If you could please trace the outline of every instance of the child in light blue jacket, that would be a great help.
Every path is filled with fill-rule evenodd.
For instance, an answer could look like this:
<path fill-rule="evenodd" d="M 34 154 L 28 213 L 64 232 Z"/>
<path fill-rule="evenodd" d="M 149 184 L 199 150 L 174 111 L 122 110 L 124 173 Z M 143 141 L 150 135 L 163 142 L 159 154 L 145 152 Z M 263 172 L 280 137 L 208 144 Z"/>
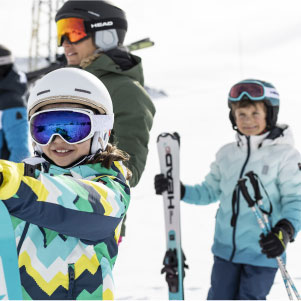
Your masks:
<path fill-rule="evenodd" d="M 204 205 L 219 201 L 219 207 L 217 213 L 213 248 L 214 262 L 211 278 L 211 287 L 208 294 L 208 299 L 266 299 L 274 280 L 277 270 L 277 262 L 274 258 L 283 254 L 288 243 L 293 241 L 301 225 L 301 175 L 300 166 L 301 158 L 299 152 L 295 149 L 291 129 L 286 125 L 280 125 L 276 124 L 279 107 L 279 95 L 274 86 L 266 82 L 258 80 L 245 80 L 236 84 L 231 88 L 228 99 L 231 123 L 237 132 L 235 142 L 223 146 L 216 154 L 216 159 L 211 165 L 210 171 L 203 183 L 192 186 L 181 184 L 181 194 L 183 202 L 199 205 Z M 262 235 L 256 219 L 240 191 L 235 188 L 238 181 L 249 171 L 253 171 L 258 176 L 266 191 L 263 195 L 263 202 L 269 215 L 272 231 L 266 236 Z M 158 195 L 167 189 L 166 179 L 162 174 L 155 177 L 155 188 Z"/>

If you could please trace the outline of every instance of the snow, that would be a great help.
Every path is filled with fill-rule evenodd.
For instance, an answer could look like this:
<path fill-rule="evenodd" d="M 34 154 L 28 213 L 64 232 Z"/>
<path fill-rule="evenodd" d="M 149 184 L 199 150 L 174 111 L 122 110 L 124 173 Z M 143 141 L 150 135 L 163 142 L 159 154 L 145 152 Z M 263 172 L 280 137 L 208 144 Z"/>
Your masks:
<path fill-rule="evenodd" d="M 300 117 L 299 108 L 301 108 L 300 98 L 301 42 L 301 3 L 297 0 L 285 1 L 279 0 L 226 0 L 182 0 L 117 0 L 113 1 L 127 12 L 129 27 L 126 44 L 149 36 L 155 42 L 155 46 L 144 50 L 139 50 L 136 54 L 142 57 L 145 75 L 145 83 L 149 86 L 165 91 L 169 97 L 153 98 L 157 110 L 149 144 L 149 154 L 145 171 L 139 185 L 132 190 L 132 200 L 127 216 L 126 225 L 127 229 L 126 236 L 120 247 L 120 251 L 114 271 L 117 295 L 118 300 L 167 300 L 167 286 L 163 276 L 160 272 L 165 251 L 165 239 L 162 198 L 155 195 L 153 187 L 153 176 L 159 172 L 156 139 L 161 132 L 176 131 L 181 135 L 181 178 L 184 183 L 200 183 L 208 171 L 216 152 L 224 144 L 234 140 L 234 133 L 228 118 L 227 93 L 232 84 L 244 78 L 256 78 L 266 80 L 274 84 L 280 93 L 281 104 L 279 123 L 288 123 L 293 129 L 297 147 L 301 152 Z M 185 295 L 188 300 L 205 299 L 210 285 L 210 276 L 213 257 L 210 249 L 213 241 L 214 226 L 217 204 L 206 206 L 193 206 L 182 203 L 181 208 L 182 230 L 182 243 L 189 267 L 185 279 Z M 31 25 L 30 16 L 30 1 L 18 0 L 1 0 L 1 43 L 10 47 L 17 57 L 28 56 Z M 300 261 L 301 239 L 299 235 L 294 243 L 288 246 L 288 259 L 287 268 L 297 287 L 301 293 L 301 266 Z M 268 299 L 288 299 L 280 273 L 278 273 Z M 22 27 L 24 32 L 20 33 Z"/>

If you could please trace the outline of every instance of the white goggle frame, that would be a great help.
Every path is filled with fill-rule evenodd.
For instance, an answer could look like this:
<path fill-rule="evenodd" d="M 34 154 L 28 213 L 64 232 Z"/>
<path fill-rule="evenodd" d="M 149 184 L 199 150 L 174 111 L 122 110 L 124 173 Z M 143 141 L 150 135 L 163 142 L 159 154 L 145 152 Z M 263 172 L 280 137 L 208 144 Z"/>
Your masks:
<path fill-rule="evenodd" d="M 54 136 L 60 136 L 66 143 L 71 144 L 78 144 L 83 142 L 93 137 L 96 131 L 97 132 L 104 132 L 109 131 L 113 128 L 114 120 L 114 114 L 104 115 L 95 115 L 92 110 L 87 109 L 75 108 L 55 108 L 53 109 L 45 110 L 34 113 L 31 117 L 29 121 L 30 129 L 30 134 L 33 141 L 37 144 L 43 146 L 47 146 L 52 141 Z M 31 132 L 31 123 L 33 118 L 38 115 L 42 113 L 48 112 L 52 112 L 54 111 L 68 111 L 81 113 L 86 115 L 89 116 L 91 123 L 91 128 L 90 132 L 86 137 L 81 140 L 77 142 L 69 142 L 63 138 L 61 134 L 57 133 L 52 134 L 47 143 L 46 144 L 42 144 L 36 141 L 33 136 Z"/>

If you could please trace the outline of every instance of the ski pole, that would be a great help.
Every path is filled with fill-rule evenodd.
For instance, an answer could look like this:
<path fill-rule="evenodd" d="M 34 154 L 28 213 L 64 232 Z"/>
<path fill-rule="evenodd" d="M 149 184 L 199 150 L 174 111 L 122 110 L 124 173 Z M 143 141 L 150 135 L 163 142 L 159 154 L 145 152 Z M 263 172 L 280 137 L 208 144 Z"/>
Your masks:
<path fill-rule="evenodd" d="M 249 172 L 245 174 L 249 178 L 254 190 L 255 197 L 255 201 L 258 205 L 261 210 L 263 219 L 266 226 L 267 232 L 265 235 L 270 232 L 271 232 L 271 227 L 269 221 L 268 216 L 265 212 L 261 194 L 260 193 L 258 176 L 252 171 Z M 301 300 L 299 293 L 290 276 L 281 257 L 279 255 L 276 259 L 283 278 L 286 287 L 288 287 L 287 281 L 290 284 L 293 291 L 295 295 L 298 300 Z"/>
<path fill-rule="evenodd" d="M 253 212 L 256 217 L 258 223 L 264 235 L 266 235 L 270 232 L 271 228 L 266 214 L 264 213 L 261 214 L 257 206 L 257 202 L 253 200 L 252 199 L 249 194 L 245 183 L 248 179 L 239 179 L 238 184 L 242 192 L 242 193 L 248 204 L 248 205 Z M 282 260 L 279 256 L 276 258 L 278 266 L 281 272 L 288 296 L 290 300 L 293 300 L 292 294 L 289 285 L 290 284 L 298 300 L 300 300 L 300 297 L 296 288 L 288 273 Z M 256 195 L 260 197 L 260 192 L 257 191 Z M 261 198 L 260 201 L 262 202 Z M 266 215 L 265 217 L 262 216 Z"/>

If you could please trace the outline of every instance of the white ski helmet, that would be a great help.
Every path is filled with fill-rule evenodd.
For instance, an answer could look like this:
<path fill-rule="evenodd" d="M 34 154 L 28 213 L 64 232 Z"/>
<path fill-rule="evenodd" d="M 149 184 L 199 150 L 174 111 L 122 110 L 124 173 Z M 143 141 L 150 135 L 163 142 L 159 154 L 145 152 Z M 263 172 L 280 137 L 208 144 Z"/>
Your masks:
<path fill-rule="evenodd" d="M 47 74 L 37 81 L 35 85 L 30 92 L 27 108 L 28 118 L 30 119 L 32 115 L 38 111 L 42 107 L 49 104 L 62 103 L 80 104 L 90 108 L 99 112 L 99 114 L 104 114 L 110 116 L 109 121 L 105 128 L 95 132 L 95 133 L 92 139 L 91 150 L 91 155 L 95 154 L 96 152 L 105 150 L 109 139 L 111 129 L 113 128 L 114 118 L 112 101 L 108 91 L 102 82 L 97 77 L 90 73 L 79 68 L 65 67 L 53 71 Z M 42 150 L 40 146 L 33 142 L 34 150 L 41 154 Z"/>

